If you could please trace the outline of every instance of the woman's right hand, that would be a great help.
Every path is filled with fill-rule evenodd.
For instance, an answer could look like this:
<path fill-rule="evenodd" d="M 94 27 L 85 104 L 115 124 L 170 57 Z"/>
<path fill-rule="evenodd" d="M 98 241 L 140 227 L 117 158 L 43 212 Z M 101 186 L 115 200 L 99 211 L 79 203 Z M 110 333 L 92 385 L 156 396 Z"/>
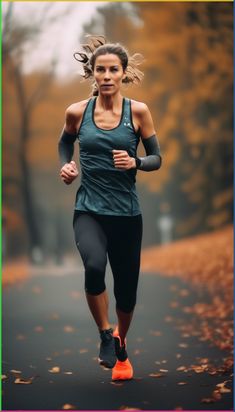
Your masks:
<path fill-rule="evenodd" d="M 78 170 L 75 162 L 73 161 L 69 162 L 71 163 L 67 163 L 61 168 L 60 172 L 60 176 L 64 183 L 68 184 L 68 185 L 72 183 L 74 179 L 78 176 Z"/>

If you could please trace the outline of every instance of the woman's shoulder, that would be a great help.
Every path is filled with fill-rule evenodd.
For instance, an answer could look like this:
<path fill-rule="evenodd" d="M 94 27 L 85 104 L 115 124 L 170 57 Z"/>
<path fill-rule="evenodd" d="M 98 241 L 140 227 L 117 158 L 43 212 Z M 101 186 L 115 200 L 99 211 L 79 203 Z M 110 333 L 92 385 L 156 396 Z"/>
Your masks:
<path fill-rule="evenodd" d="M 142 116 L 146 114 L 149 110 L 147 104 L 143 102 L 138 101 L 131 99 L 131 103 L 132 113 L 137 116 Z"/>
<path fill-rule="evenodd" d="M 90 99 L 86 99 L 72 104 L 66 109 L 66 118 L 77 120 L 79 120 L 82 116 L 87 105 Z"/>

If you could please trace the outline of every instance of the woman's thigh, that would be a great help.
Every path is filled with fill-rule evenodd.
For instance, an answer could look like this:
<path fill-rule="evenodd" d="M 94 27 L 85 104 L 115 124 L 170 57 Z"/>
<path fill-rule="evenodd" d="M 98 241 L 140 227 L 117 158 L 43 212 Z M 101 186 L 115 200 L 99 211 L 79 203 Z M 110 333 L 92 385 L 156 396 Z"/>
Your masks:
<path fill-rule="evenodd" d="M 111 267 L 113 272 L 114 278 L 117 278 L 121 281 L 127 282 L 132 279 L 138 277 L 139 271 L 142 236 L 142 215 L 130 217 L 120 217 L 120 219 L 113 220 L 113 224 L 109 226 L 108 237 L 108 254 Z"/>
<path fill-rule="evenodd" d="M 76 211 L 74 213 L 73 225 L 76 245 L 80 253 L 82 259 L 85 266 L 88 265 L 96 266 L 105 267 L 107 260 L 107 238 L 102 226 L 95 216 L 89 213 Z"/>

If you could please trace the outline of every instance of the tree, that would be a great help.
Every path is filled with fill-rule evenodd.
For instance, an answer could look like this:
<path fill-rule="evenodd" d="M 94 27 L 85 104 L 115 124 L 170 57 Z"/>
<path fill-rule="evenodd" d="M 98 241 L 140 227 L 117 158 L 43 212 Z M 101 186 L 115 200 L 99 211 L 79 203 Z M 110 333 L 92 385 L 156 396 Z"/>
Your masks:
<path fill-rule="evenodd" d="M 49 12 L 53 4 L 47 4 L 38 15 L 37 22 L 27 22 L 19 20 L 14 14 L 14 2 L 8 4 L 3 20 L 2 52 L 3 66 L 3 75 L 8 77 L 13 86 L 13 92 L 17 103 L 19 128 L 19 149 L 18 153 L 20 169 L 20 177 L 9 177 L 5 179 L 5 184 L 10 180 L 15 186 L 20 183 L 21 192 L 24 205 L 25 222 L 28 234 L 28 255 L 34 261 L 41 259 L 41 244 L 40 233 L 36 219 L 31 183 L 31 177 L 30 168 L 28 160 L 28 151 L 31 134 L 31 129 L 32 117 L 36 107 L 41 100 L 45 98 L 53 78 L 56 62 L 55 58 L 52 58 L 50 67 L 46 67 L 43 73 L 38 73 L 34 85 L 29 89 L 27 85 L 23 67 L 23 62 L 29 47 L 34 47 L 41 34 L 47 25 L 52 24 L 64 15 L 58 14 L 51 15 Z M 3 86 L 3 96 L 7 99 L 5 91 Z M 10 120 L 4 118 L 2 123 L 6 123 Z M 7 132 L 6 126 L 3 131 Z"/>

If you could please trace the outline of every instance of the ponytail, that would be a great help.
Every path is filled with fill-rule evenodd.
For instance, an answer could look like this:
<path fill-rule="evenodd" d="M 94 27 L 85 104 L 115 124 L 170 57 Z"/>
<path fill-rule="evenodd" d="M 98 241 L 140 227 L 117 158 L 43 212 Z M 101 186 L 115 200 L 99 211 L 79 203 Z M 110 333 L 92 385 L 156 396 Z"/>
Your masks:
<path fill-rule="evenodd" d="M 92 80 L 92 96 L 98 96 L 99 92 L 96 84 L 94 81 L 94 76 L 93 74 L 96 58 L 101 55 L 110 54 L 114 54 L 118 56 L 121 62 L 124 71 L 126 75 L 123 79 L 122 82 L 126 84 L 132 83 L 137 84 L 141 82 L 145 74 L 136 67 L 143 63 L 144 59 L 142 55 L 136 52 L 133 56 L 128 56 L 128 53 L 125 48 L 121 45 L 117 43 L 107 43 L 105 37 L 100 35 L 87 35 L 88 43 L 81 45 L 83 50 L 82 52 L 75 52 L 73 55 L 78 62 L 82 63 L 83 69 L 83 73 L 80 73 L 84 80 L 88 79 Z"/>

